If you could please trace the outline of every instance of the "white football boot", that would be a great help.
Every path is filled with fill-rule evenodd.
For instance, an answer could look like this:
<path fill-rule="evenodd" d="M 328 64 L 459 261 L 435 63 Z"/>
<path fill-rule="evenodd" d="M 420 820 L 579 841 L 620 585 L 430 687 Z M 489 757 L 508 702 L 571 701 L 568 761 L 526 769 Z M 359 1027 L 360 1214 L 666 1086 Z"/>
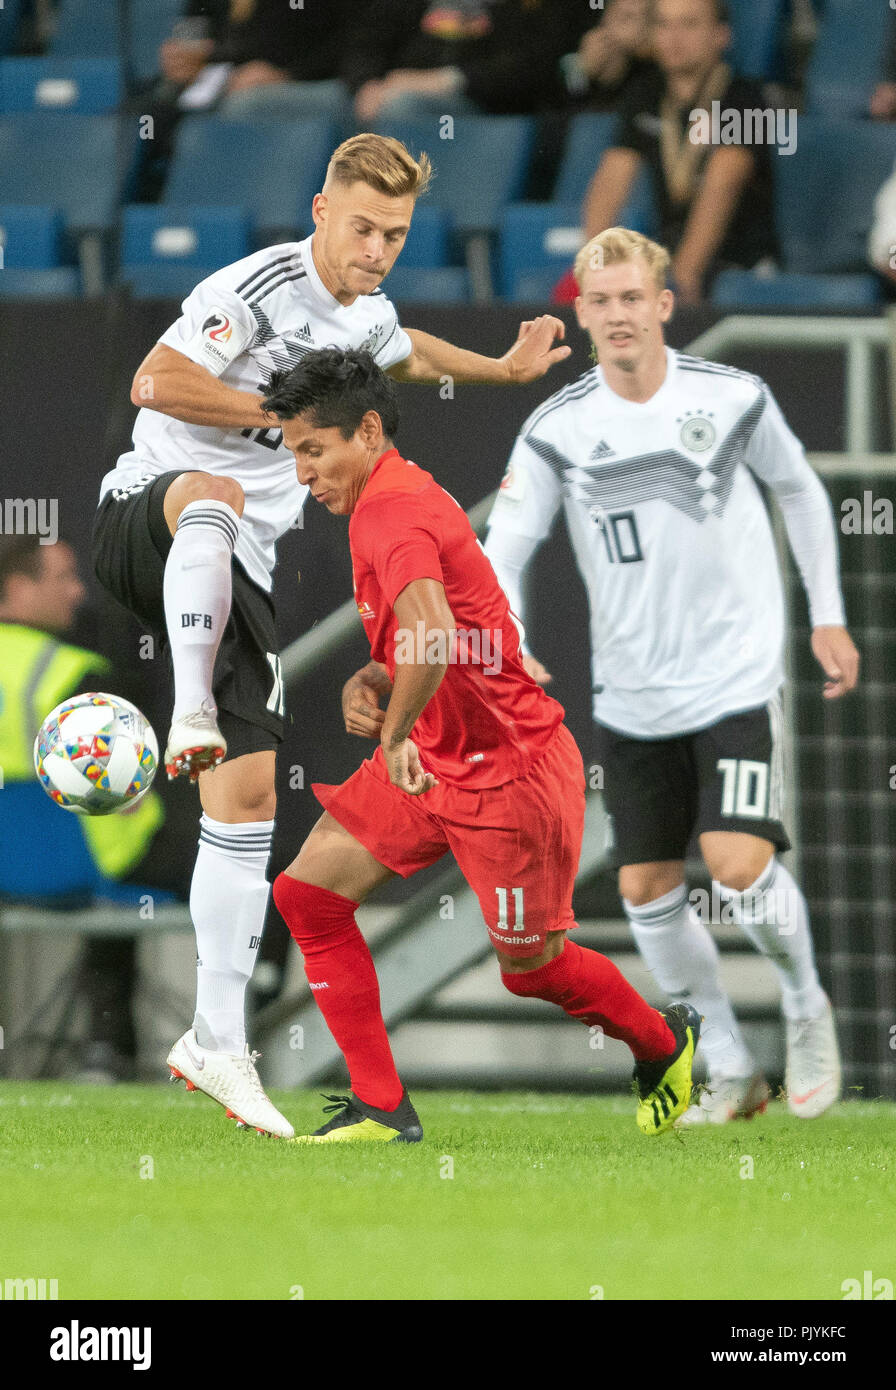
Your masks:
<path fill-rule="evenodd" d="M 709 1124 L 720 1125 L 735 1119 L 751 1119 L 755 1113 L 765 1113 L 770 1096 L 770 1090 L 764 1077 L 758 1072 L 749 1076 L 709 1079 L 703 1089 L 697 1104 L 691 1106 L 677 1122 L 675 1127 L 683 1129 Z"/>
<path fill-rule="evenodd" d="M 201 772 L 220 764 L 226 756 L 227 744 L 218 726 L 216 705 L 209 700 L 204 700 L 198 709 L 173 722 L 170 730 L 164 758 L 165 766 L 170 780 L 184 773 L 191 781 L 195 781 Z"/>
<path fill-rule="evenodd" d="M 788 1107 L 792 1113 L 804 1118 L 816 1118 L 840 1098 L 842 1077 L 840 1057 L 831 1005 L 826 1001 L 825 1009 L 818 1018 L 803 1020 L 786 1020 L 786 1044 L 787 1056 L 785 1080 Z"/>
<path fill-rule="evenodd" d="M 294 1129 L 266 1096 L 254 1064 L 259 1054 L 246 1049 L 242 1055 L 211 1051 L 198 1045 L 195 1032 L 191 1027 L 173 1046 L 167 1059 L 172 1081 L 185 1080 L 187 1091 L 200 1090 L 226 1108 L 227 1118 L 236 1119 L 238 1127 L 254 1128 L 257 1132 L 287 1138 L 294 1138 Z"/>

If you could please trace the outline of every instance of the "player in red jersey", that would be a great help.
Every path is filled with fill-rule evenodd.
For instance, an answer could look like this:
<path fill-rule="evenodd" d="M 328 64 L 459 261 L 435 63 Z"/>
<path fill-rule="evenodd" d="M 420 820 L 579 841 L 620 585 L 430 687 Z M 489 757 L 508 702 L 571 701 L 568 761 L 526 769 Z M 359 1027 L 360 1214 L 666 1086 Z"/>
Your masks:
<path fill-rule="evenodd" d="M 518 624 L 462 508 L 427 473 L 391 447 L 398 423 L 395 388 L 367 352 L 326 348 L 274 380 L 262 407 L 281 421 L 284 442 L 296 457 L 298 478 L 331 513 L 351 515 L 349 530 L 356 599 L 374 659 L 344 687 L 343 706 L 348 731 L 380 739 L 376 752 L 343 785 L 313 787 L 325 810 L 290 867 L 274 881 L 274 899 L 303 953 L 308 982 L 348 1065 L 352 1091 L 327 1125 L 293 1142 L 367 1140 L 415 1142 L 423 1137 L 420 1123 L 394 1065 L 382 1015 L 375 966 L 353 915 L 360 902 L 395 873 L 407 877 L 451 851 L 478 898 L 505 985 L 514 994 L 554 1001 L 573 1017 L 629 1044 L 636 1061 L 639 1127 L 647 1134 L 665 1131 L 688 1106 L 699 1017 L 687 1004 L 674 1004 L 661 1013 L 648 1005 L 607 958 L 567 940 L 584 819 L 584 772 L 577 746 L 563 723 L 563 710 L 523 670 Z"/>

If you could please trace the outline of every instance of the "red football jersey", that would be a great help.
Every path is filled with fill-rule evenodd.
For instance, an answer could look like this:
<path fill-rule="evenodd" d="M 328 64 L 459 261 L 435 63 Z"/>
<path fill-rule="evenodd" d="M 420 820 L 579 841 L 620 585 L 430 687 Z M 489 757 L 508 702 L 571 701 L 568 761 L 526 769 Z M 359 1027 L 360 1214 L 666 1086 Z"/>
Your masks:
<path fill-rule="evenodd" d="M 378 460 L 351 516 L 349 530 L 356 601 L 370 642 L 373 659 L 385 665 L 392 678 L 398 661 L 426 661 L 426 633 L 399 630 L 392 607 L 398 595 L 412 581 L 429 577 L 443 583 L 458 634 L 452 654 L 430 648 L 430 658 L 448 656 L 449 664 L 442 683 L 414 726 L 411 736 L 419 748 L 424 769 L 447 782 L 473 788 L 495 786 L 523 775 L 547 746 L 565 711 L 523 670 L 519 630 L 492 567 L 459 504 L 426 472 L 391 449 Z"/>

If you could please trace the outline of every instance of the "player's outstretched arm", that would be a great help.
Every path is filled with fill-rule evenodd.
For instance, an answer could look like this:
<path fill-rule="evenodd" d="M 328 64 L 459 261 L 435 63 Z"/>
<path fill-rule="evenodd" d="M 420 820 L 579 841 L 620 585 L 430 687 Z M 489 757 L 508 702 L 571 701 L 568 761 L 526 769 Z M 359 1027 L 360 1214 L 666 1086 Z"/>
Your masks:
<path fill-rule="evenodd" d="M 436 778 L 421 767 L 416 747 L 409 736 L 420 715 L 441 684 L 447 670 L 455 631 L 455 622 L 442 584 L 433 578 L 420 578 L 409 583 L 396 598 L 393 607 L 396 620 L 396 660 L 392 692 L 381 732 L 381 745 L 392 783 L 412 795 L 419 795 L 436 785 Z"/>
<path fill-rule="evenodd" d="M 562 344 L 566 328 L 561 320 L 551 315 L 544 315 L 521 324 L 517 340 L 501 358 L 492 358 L 464 349 L 419 330 L 405 329 L 413 345 L 413 354 L 389 368 L 389 374 L 398 380 L 417 383 L 438 382 L 447 376 L 460 383 L 499 384 L 504 385 L 521 384 L 539 379 L 556 363 L 570 356 L 571 348 Z"/>
<path fill-rule="evenodd" d="M 385 666 L 372 660 L 366 667 L 356 673 L 346 682 L 342 692 L 342 710 L 347 732 L 363 737 L 379 739 L 385 718 L 385 711 L 379 707 L 380 696 L 392 694 L 392 685 Z"/>
<path fill-rule="evenodd" d="M 131 400 L 135 405 L 155 410 L 191 424 L 214 426 L 227 429 L 270 427 L 273 421 L 260 410 L 262 395 L 238 390 L 225 384 L 205 368 L 166 344 L 157 343 L 140 365 L 132 383 Z"/>

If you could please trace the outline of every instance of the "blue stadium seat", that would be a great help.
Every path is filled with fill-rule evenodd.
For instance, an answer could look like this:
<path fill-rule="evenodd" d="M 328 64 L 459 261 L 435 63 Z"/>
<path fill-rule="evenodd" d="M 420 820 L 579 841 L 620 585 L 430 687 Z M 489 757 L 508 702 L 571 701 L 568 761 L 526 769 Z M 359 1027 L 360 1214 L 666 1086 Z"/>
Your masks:
<path fill-rule="evenodd" d="M 464 268 L 455 266 L 428 268 L 402 266 L 399 262 L 383 283 L 383 289 L 390 299 L 401 302 L 466 303 L 471 300 L 471 289 L 468 271 Z"/>
<path fill-rule="evenodd" d="M 434 176 L 426 202 L 451 214 L 456 231 L 462 236 L 496 231 L 505 205 L 522 197 L 534 142 L 534 122 L 528 117 L 496 117 L 463 115 L 454 118 L 453 138 L 441 140 L 438 120 L 396 121 L 375 125 L 376 132 L 400 139 L 416 155 L 424 149 L 433 163 Z"/>
<path fill-rule="evenodd" d="M 447 266 L 450 262 L 452 219 L 446 211 L 422 202 L 415 207 L 410 229 L 398 262 L 402 268 L 426 268 Z"/>
<path fill-rule="evenodd" d="M 78 270 L 68 265 L 42 269 L 5 269 L 0 272 L 0 298 L 34 298 L 47 299 L 77 296 L 81 295 L 81 282 Z"/>
<path fill-rule="evenodd" d="M 581 113 L 570 122 L 553 196 L 554 201 L 561 204 L 582 204 L 589 184 L 605 151 L 613 146 L 617 124 L 617 117 L 610 113 Z M 651 236 L 657 231 L 657 219 L 649 171 L 645 166 L 640 171 L 627 204 L 619 213 L 618 223 Z"/>
<path fill-rule="evenodd" d="M 869 99 L 878 80 L 893 12 L 886 4 L 869 4 L 867 0 L 825 0 L 819 30 L 806 76 L 806 110 L 808 114 L 823 116 L 867 116 Z"/>
<path fill-rule="evenodd" d="M 793 155 L 775 157 L 776 218 L 785 269 L 804 272 L 838 272 L 861 271 L 867 268 L 867 239 L 876 193 L 892 170 L 896 151 L 896 127 L 860 121 L 799 117 L 797 149 Z"/>
<path fill-rule="evenodd" d="M 264 120 L 230 121 L 210 115 L 192 115 L 181 121 L 162 200 L 167 205 L 242 206 L 249 213 L 263 242 L 299 230 L 304 234 L 314 230 L 310 211 L 312 198 L 321 189 L 335 134 L 332 124 L 325 120 L 288 124 Z"/>
<path fill-rule="evenodd" d="M 58 212 L 55 208 L 15 205 L 0 205 L 0 244 L 3 268 L 42 269 L 59 265 L 62 222 Z"/>
<path fill-rule="evenodd" d="M 41 112 L 0 117 L 0 184 L 5 202 L 59 207 L 68 231 L 77 236 L 89 231 L 110 230 L 117 216 L 118 197 L 124 171 L 121 162 L 136 150 L 136 129 L 130 141 L 120 142 L 117 117 L 109 115 L 60 115 Z"/>
<path fill-rule="evenodd" d="M 115 59 L 55 59 L 19 57 L 0 60 L 0 110 L 3 114 L 31 111 L 77 112 L 84 114 L 95 114 L 117 110 L 122 94 L 121 64 Z"/>
<path fill-rule="evenodd" d="M 62 0 L 58 25 L 48 50 L 50 57 L 119 57 L 123 51 L 119 17 L 123 8 L 118 0 Z M 158 50 L 185 8 L 183 0 L 133 0 L 127 8 L 132 18 L 127 49 L 129 72 L 137 82 L 146 82 L 159 72 Z"/>
<path fill-rule="evenodd" d="M 184 300 L 198 283 L 213 273 L 219 266 L 192 266 L 181 263 L 158 263 L 124 267 L 119 271 L 119 283 L 127 286 L 134 298 L 164 298 Z"/>
<path fill-rule="evenodd" d="M 12 51 L 17 41 L 19 23 L 23 8 L 23 0 L 5 0 L 4 4 L 0 9 L 0 57 Z"/>
<path fill-rule="evenodd" d="M 783 57 L 787 23 L 789 16 L 789 0 L 729 0 L 732 37 L 729 57 L 734 70 L 740 75 L 767 80 L 780 80 L 783 76 Z"/>
<path fill-rule="evenodd" d="M 729 309 L 753 308 L 832 309 L 864 310 L 878 306 L 883 298 L 881 286 L 872 274 L 819 275 L 785 272 L 761 277 L 748 270 L 731 269 L 719 273 L 712 288 L 711 301 L 717 307 Z"/>
<path fill-rule="evenodd" d="M 124 208 L 121 260 L 124 273 L 135 267 L 153 264 L 220 268 L 249 254 L 252 249 L 249 220 L 242 208 L 175 207 L 168 205 L 135 205 Z"/>
<path fill-rule="evenodd" d="M 551 286 L 569 269 L 582 242 L 580 204 L 538 203 L 522 203 L 509 206 L 505 211 L 501 226 L 498 257 L 498 289 L 501 296 L 513 300 L 530 296 L 533 283 L 545 285 L 549 294 Z M 520 287 L 523 282 L 529 292 L 523 297 Z M 533 282 L 529 277 L 539 275 L 539 281 Z"/>

